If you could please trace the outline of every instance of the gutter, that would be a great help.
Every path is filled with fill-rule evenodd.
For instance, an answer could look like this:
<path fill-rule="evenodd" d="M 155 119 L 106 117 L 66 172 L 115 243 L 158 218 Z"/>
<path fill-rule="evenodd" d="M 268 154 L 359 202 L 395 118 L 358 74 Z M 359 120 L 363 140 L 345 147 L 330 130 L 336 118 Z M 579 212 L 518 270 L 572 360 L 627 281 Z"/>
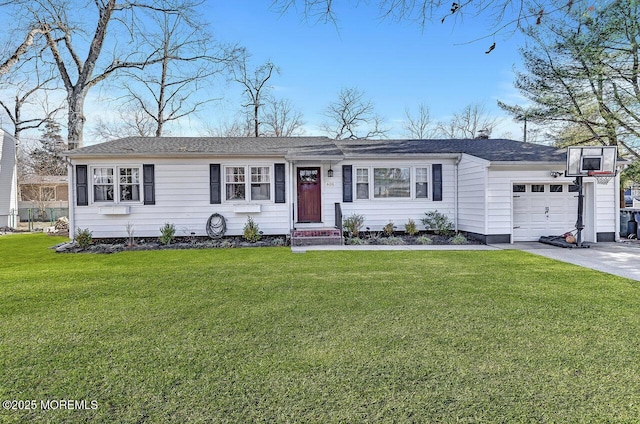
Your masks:
<path fill-rule="evenodd" d="M 455 162 L 454 167 L 454 210 L 455 230 L 457 234 L 459 227 L 458 223 L 459 219 L 459 187 L 458 172 L 459 164 L 462 159 L 462 153 L 457 155 L 458 156 Z"/>

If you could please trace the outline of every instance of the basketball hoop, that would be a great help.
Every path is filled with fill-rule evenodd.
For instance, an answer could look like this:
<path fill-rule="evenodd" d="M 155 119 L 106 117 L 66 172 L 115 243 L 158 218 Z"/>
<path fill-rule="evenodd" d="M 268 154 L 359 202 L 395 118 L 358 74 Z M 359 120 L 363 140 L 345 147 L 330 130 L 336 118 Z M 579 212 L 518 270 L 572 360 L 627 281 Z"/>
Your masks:
<path fill-rule="evenodd" d="M 595 177 L 596 180 L 598 184 L 607 185 L 609 182 L 616 174 L 611 172 L 601 171 L 589 171 L 588 175 L 591 177 Z"/>

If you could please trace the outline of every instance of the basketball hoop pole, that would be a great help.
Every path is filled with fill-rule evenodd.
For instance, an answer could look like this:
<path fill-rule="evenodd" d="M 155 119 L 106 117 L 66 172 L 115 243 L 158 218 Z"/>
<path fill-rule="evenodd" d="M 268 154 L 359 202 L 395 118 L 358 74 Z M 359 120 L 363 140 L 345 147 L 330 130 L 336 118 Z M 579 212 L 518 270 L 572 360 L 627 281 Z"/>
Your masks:
<path fill-rule="evenodd" d="M 582 231 L 584 228 L 583 218 L 584 210 L 583 180 L 582 175 L 581 176 L 576 177 L 576 183 L 578 190 L 578 210 L 576 226 L 577 232 L 576 237 L 576 241 L 577 247 L 582 247 Z"/>

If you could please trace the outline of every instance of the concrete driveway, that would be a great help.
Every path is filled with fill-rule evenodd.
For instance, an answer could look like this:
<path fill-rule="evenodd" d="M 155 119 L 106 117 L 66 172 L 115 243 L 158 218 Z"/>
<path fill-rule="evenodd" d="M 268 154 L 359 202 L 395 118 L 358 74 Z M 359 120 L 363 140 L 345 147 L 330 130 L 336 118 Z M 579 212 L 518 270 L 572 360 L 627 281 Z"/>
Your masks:
<path fill-rule="evenodd" d="M 602 243 L 592 244 L 590 248 L 562 248 L 536 242 L 525 242 L 510 244 L 495 244 L 490 246 L 500 249 L 513 250 L 520 250 L 588 268 L 640 281 L 640 241 L 623 241 L 616 243 Z"/>

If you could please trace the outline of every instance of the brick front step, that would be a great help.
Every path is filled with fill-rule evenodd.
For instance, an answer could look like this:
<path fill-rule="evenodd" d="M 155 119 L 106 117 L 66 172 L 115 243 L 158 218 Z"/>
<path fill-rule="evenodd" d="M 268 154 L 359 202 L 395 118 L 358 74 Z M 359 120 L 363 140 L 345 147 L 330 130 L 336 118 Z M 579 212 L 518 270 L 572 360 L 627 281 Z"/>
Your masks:
<path fill-rule="evenodd" d="M 343 239 L 340 229 L 330 228 L 324 228 L 322 229 L 315 229 L 293 230 L 291 233 L 291 246 L 329 245 L 343 245 Z"/>

